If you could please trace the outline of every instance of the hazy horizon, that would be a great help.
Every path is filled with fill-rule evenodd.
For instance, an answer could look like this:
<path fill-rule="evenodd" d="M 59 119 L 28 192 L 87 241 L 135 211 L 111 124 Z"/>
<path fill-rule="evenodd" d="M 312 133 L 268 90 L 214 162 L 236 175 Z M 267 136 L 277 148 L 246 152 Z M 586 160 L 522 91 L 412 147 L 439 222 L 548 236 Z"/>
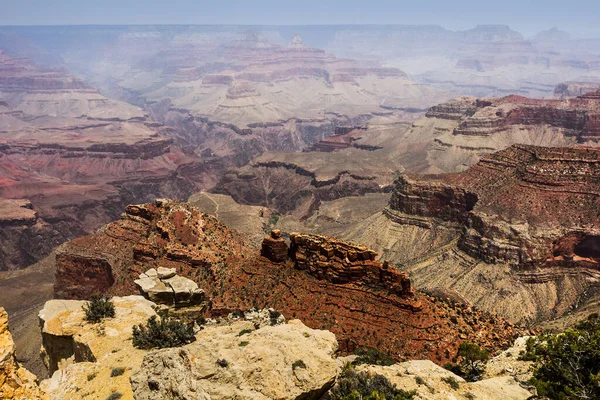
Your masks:
<path fill-rule="evenodd" d="M 566 3 L 555 0 L 545 1 L 524 1 L 508 0 L 501 3 L 487 4 L 472 0 L 449 3 L 438 0 L 430 0 L 417 3 L 386 0 L 376 0 L 366 4 L 357 0 L 339 1 L 324 1 L 308 0 L 294 4 L 271 0 L 254 1 L 224 0 L 217 3 L 187 0 L 175 0 L 170 2 L 133 0 L 127 1 L 107 0 L 100 4 L 96 2 L 68 0 L 55 3 L 39 0 L 10 1 L 0 0 L 0 6 L 3 10 L 0 20 L 1 26 L 126 25 L 227 25 L 292 26 L 331 25 L 407 25 L 412 26 L 437 25 L 450 30 L 467 30 L 479 25 L 505 25 L 528 36 L 555 27 L 568 32 L 577 37 L 600 37 L 600 29 L 596 22 L 600 9 L 600 3 L 587 0 Z"/>

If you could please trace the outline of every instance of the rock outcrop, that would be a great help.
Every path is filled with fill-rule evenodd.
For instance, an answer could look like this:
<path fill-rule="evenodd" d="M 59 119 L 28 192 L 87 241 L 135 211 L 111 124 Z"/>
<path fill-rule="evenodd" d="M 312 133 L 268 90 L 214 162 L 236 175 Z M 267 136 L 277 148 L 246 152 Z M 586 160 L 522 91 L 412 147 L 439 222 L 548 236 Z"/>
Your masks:
<path fill-rule="evenodd" d="M 166 268 L 160 267 L 157 269 L 152 268 L 144 273 L 140 274 L 139 279 L 133 281 L 139 288 L 143 296 L 156 303 L 177 308 L 202 305 L 206 305 L 206 297 L 204 291 L 198 288 L 198 284 L 189 279 L 177 275 L 174 268 Z"/>
<path fill-rule="evenodd" d="M 415 399 L 428 400 L 438 400 L 455 399 L 464 400 L 473 399 L 506 400 L 525 400 L 531 398 L 532 393 L 521 386 L 519 381 L 509 376 L 495 376 L 475 382 L 467 382 L 462 378 L 430 361 L 417 360 L 400 363 L 390 366 L 383 367 L 370 365 L 357 367 L 359 371 L 365 371 L 369 373 L 381 375 L 387 378 L 391 383 L 404 390 L 411 391 L 416 391 Z"/>
<path fill-rule="evenodd" d="M 48 400 L 46 394 L 39 389 L 37 378 L 30 372 L 20 365 L 15 356 L 15 349 L 13 340 L 8 328 L 8 316 L 4 309 L 0 307 L 0 398 L 7 400 L 20 400 L 24 399 L 39 400 Z"/>
<path fill-rule="evenodd" d="M 209 326 L 198 333 L 196 342 L 177 349 L 167 349 L 150 352 L 145 356 L 139 371 L 134 374 L 131 379 L 135 399 L 156 400 L 167 398 L 178 399 L 228 399 L 232 398 L 249 399 L 319 399 L 333 384 L 338 372 L 338 365 L 333 357 L 338 345 L 332 332 L 309 329 L 296 319 L 286 324 L 265 327 L 255 330 L 250 322 L 240 322 L 222 326 Z"/>
<path fill-rule="evenodd" d="M 112 297 L 116 313 L 115 317 L 93 324 L 83 320 L 82 301 L 68 300 L 53 300 L 48 302 L 40 314 L 46 360 L 55 366 L 51 378 L 44 380 L 41 385 L 51 400 L 87 398 L 105 399 L 118 393 L 123 398 L 144 400 L 170 398 L 182 399 L 273 398 L 318 398 L 331 387 L 338 373 L 338 362 L 333 358 L 337 348 L 337 342 L 332 332 L 310 329 L 297 320 L 286 323 L 281 315 L 274 316 L 274 310 L 249 311 L 241 317 L 230 316 L 219 322 L 211 320 L 196 333 L 196 341 L 182 347 L 151 351 L 134 348 L 131 339 L 132 327 L 147 320 L 154 312 L 156 305 L 140 296 Z"/>
<path fill-rule="evenodd" d="M 387 209 L 354 228 L 350 237 L 382 251 L 385 258 L 402 265 L 416 288 L 434 291 L 441 290 L 453 292 L 475 306 L 501 314 L 516 323 L 541 324 L 573 312 L 583 303 L 596 298 L 593 288 L 600 277 L 598 210 L 598 182 L 599 149 L 590 147 L 547 148 L 524 145 L 514 145 L 507 149 L 487 156 L 474 166 L 461 173 L 429 175 L 405 174 L 398 179 Z"/>
<path fill-rule="evenodd" d="M 298 318 L 312 328 L 328 329 L 335 333 L 342 352 L 349 352 L 358 347 L 378 347 L 399 359 L 416 358 L 430 358 L 440 363 L 453 357 L 460 341 L 473 341 L 489 349 L 495 349 L 510 344 L 518 330 L 505 321 L 489 314 L 479 313 L 463 306 L 440 301 L 412 290 L 409 279 L 394 267 L 374 261 L 377 255 L 365 248 L 318 236 L 292 235 L 292 254 L 295 259 L 273 262 L 245 244 L 241 235 L 228 229 L 214 218 L 199 212 L 194 206 L 159 199 L 155 204 L 130 205 L 121 220 L 106 226 L 94 234 L 77 239 L 63 246 L 57 259 L 56 295 L 61 297 L 86 299 L 95 291 L 107 292 L 111 295 L 126 295 L 138 291 L 133 282 L 143 272 L 157 267 L 174 268 L 179 276 L 193 280 L 205 293 L 211 305 L 205 316 L 217 316 L 255 307 L 273 307 L 289 319 Z M 103 285 L 90 287 L 96 276 L 101 277 Z M 111 276 L 112 285 L 105 285 L 107 273 Z M 307 260 L 300 260 L 302 252 Z"/>
<path fill-rule="evenodd" d="M 272 230 L 271 235 L 264 238 L 262 244 L 261 251 L 261 255 L 265 257 L 274 262 L 281 262 L 287 260 L 288 256 L 288 248 L 287 244 L 284 239 L 280 237 L 282 231 L 278 230 Z"/>
<path fill-rule="evenodd" d="M 410 281 L 407 275 L 400 272 L 386 261 L 382 263 L 376 261 L 377 253 L 362 246 L 353 245 L 339 240 L 318 235 L 305 235 L 293 232 L 290 236 L 291 245 L 289 250 L 296 269 L 305 270 L 318 279 L 324 279 L 335 284 L 341 284 L 354 283 L 391 292 L 401 297 L 409 298 L 415 296 Z M 414 306 L 417 310 L 420 306 L 415 302 Z"/>

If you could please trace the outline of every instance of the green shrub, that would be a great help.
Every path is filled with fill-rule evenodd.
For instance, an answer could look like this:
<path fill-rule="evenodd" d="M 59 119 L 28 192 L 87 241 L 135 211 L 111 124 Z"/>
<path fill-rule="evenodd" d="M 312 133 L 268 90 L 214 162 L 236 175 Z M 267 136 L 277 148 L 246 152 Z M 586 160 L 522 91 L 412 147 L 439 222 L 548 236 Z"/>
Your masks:
<path fill-rule="evenodd" d="M 540 396 L 545 396 L 551 399 L 600 399 L 600 319 L 597 314 L 592 314 L 588 318 L 571 329 L 559 334 L 543 334 L 536 338 L 530 338 L 527 343 L 527 350 L 522 359 L 533 360 L 535 364 L 533 377 L 530 382 L 535 386 Z"/>
<path fill-rule="evenodd" d="M 170 318 L 167 314 L 162 314 L 159 320 L 155 315 L 149 318 L 145 326 L 141 324 L 133 327 L 133 346 L 142 349 L 160 348 L 177 347 L 193 342 L 195 339 L 192 327 L 178 320 Z"/>
<path fill-rule="evenodd" d="M 239 343 L 239 347 L 244 347 L 248 345 L 250 343 L 247 341 L 243 341 Z"/>
<path fill-rule="evenodd" d="M 110 375 L 111 377 L 115 377 L 120 376 L 124 374 L 125 370 L 124 368 L 113 368 Z"/>
<path fill-rule="evenodd" d="M 370 348 L 359 348 L 354 351 L 354 354 L 358 356 L 353 362 L 352 365 L 368 364 L 375 365 L 388 366 L 392 365 L 397 362 L 387 354 L 380 351 L 376 349 Z"/>
<path fill-rule="evenodd" d="M 454 377 L 450 376 L 448 377 L 446 377 L 442 378 L 442 382 L 443 381 L 452 387 L 454 390 L 458 390 L 460 386 L 458 381 Z"/>
<path fill-rule="evenodd" d="M 254 332 L 250 329 L 245 329 L 241 330 L 238 334 L 238 336 L 242 336 L 246 334 L 248 334 L 252 332 Z"/>
<path fill-rule="evenodd" d="M 227 361 L 224 359 L 219 359 L 218 358 L 217 363 L 220 367 L 225 368 L 229 365 L 228 361 Z"/>
<path fill-rule="evenodd" d="M 407 392 L 398 388 L 382 375 L 372 375 L 365 372 L 356 372 L 353 368 L 345 367 L 334 388 L 329 392 L 328 397 L 331 400 L 412 400 L 416 393 L 415 391 Z"/>
<path fill-rule="evenodd" d="M 295 360 L 292 365 L 292 369 L 294 370 L 297 368 L 301 368 L 306 369 L 307 367 L 303 360 Z"/>
<path fill-rule="evenodd" d="M 273 213 L 270 217 L 268 223 L 269 225 L 274 226 L 277 224 L 280 218 L 280 215 L 276 213 Z"/>
<path fill-rule="evenodd" d="M 276 325 L 279 317 L 281 316 L 281 313 L 279 311 L 275 310 L 269 310 L 270 324 L 272 326 Z"/>
<path fill-rule="evenodd" d="M 459 365 L 448 362 L 443 365 L 443 368 L 452 372 L 457 375 L 462 377 L 464 374 L 460 366 Z"/>
<path fill-rule="evenodd" d="M 85 314 L 85 320 L 89 322 L 96 323 L 100 322 L 103 318 L 113 318 L 115 315 L 115 309 L 114 305 L 112 301 L 103 296 L 98 294 L 94 294 L 87 303 L 82 306 L 82 308 Z"/>
<path fill-rule="evenodd" d="M 425 380 L 421 377 L 420 376 L 416 376 L 415 378 L 415 382 L 419 385 L 424 385 L 426 384 Z"/>

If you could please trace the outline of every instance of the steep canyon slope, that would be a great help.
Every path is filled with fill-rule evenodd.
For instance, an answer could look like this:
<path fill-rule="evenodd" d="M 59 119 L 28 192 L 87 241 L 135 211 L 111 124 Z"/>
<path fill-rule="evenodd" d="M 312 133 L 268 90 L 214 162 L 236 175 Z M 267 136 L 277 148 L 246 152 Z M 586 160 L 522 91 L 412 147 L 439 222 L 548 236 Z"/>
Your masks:
<path fill-rule="evenodd" d="M 375 261 L 376 253 L 363 247 L 320 236 L 292 234 L 290 248 L 275 232 L 263 242 L 263 257 L 244 243 L 240 234 L 227 228 L 214 218 L 187 204 L 159 200 L 153 204 L 129 206 L 120 220 L 104 227 L 95 234 L 77 239 L 62 246 L 57 252 L 55 294 L 61 298 L 86 298 L 96 290 L 113 295 L 123 295 L 138 292 L 133 282 L 140 273 L 157 266 L 175 268 L 178 274 L 195 281 L 211 299 L 211 315 L 224 315 L 233 311 L 270 305 L 291 318 L 299 318 L 309 326 L 330 329 L 336 334 L 342 351 L 350 351 L 358 346 L 378 347 L 401 359 L 426 357 L 438 362 L 452 358 L 459 340 L 471 340 L 489 348 L 501 347 L 509 342 L 517 331 L 511 324 L 490 314 L 477 312 L 458 304 L 447 303 L 414 291 L 407 276 L 391 265 Z"/>
<path fill-rule="evenodd" d="M 435 291 L 453 292 L 481 308 L 497 312 L 513 321 L 539 324 L 573 313 L 583 316 L 591 311 L 584 304 L 598 302 L 598 208 L 597 171 L 599 150 L 587 147 L 553 148 L 515 145 L 484 158 L 477 164 L 464 172 L 444 175 L 403 175 L 397 181 L 388 207 L 349 230 L 346 236 L 383 252 L 383 256 L 400 264 L 420 288 Z"/>

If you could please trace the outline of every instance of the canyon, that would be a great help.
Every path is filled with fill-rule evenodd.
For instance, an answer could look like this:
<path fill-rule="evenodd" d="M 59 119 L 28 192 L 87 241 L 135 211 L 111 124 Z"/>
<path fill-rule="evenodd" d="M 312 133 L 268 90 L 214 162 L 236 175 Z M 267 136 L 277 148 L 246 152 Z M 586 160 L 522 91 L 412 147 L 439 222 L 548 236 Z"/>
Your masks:
<path fill-rule="evenodd" d="M 367 193 L 382 194 L 392 192 L 394 179 L 401 173 L 447 173 L 464 171 L 476 163 L 484 156 L 504 149 L 516 143 L 541 146 L 570 147 L 582 145 L 593 147 L 598 146 L 598 123 L 600 104 L 597 91 L 577 97 L 561 100 L 543 100 L 514 96 L 478 99 L 470 97 L 462 97 L 431 107 L 424 118 L 410 123 L 392 120 L 383 116 L 368 121 L 365 125 L 338 129 L 333 135 L 300 153 L 270 152 L 257 157 L 244 167 L 228 170 L 212 191 L 231 196 L 237 203 L 274 208 L 281 214 L 290 214 L 303 220 L 315 214 L 322 203 L 350 196 L 360 196 Z"/>
<path fill-rule="evenodd" d="M 52 69 L 39 66 L 28 59 L 12 57 L 0 52 L 0 195 L 2 199 L 0 270 L 23 268 L 40 260 L 62 242 L 89 232 L 118 217 L 120 208 L 134 199 L 152 199 L 161 193 L 178 198 L 185 198 L 199 187 L 193 181 L 189 168 L 196 160 L 174 145 L 166 132 L 169 128 L 151 121 L 142 109 L 122 102 L 108 99 L 63 69 Z"/>

